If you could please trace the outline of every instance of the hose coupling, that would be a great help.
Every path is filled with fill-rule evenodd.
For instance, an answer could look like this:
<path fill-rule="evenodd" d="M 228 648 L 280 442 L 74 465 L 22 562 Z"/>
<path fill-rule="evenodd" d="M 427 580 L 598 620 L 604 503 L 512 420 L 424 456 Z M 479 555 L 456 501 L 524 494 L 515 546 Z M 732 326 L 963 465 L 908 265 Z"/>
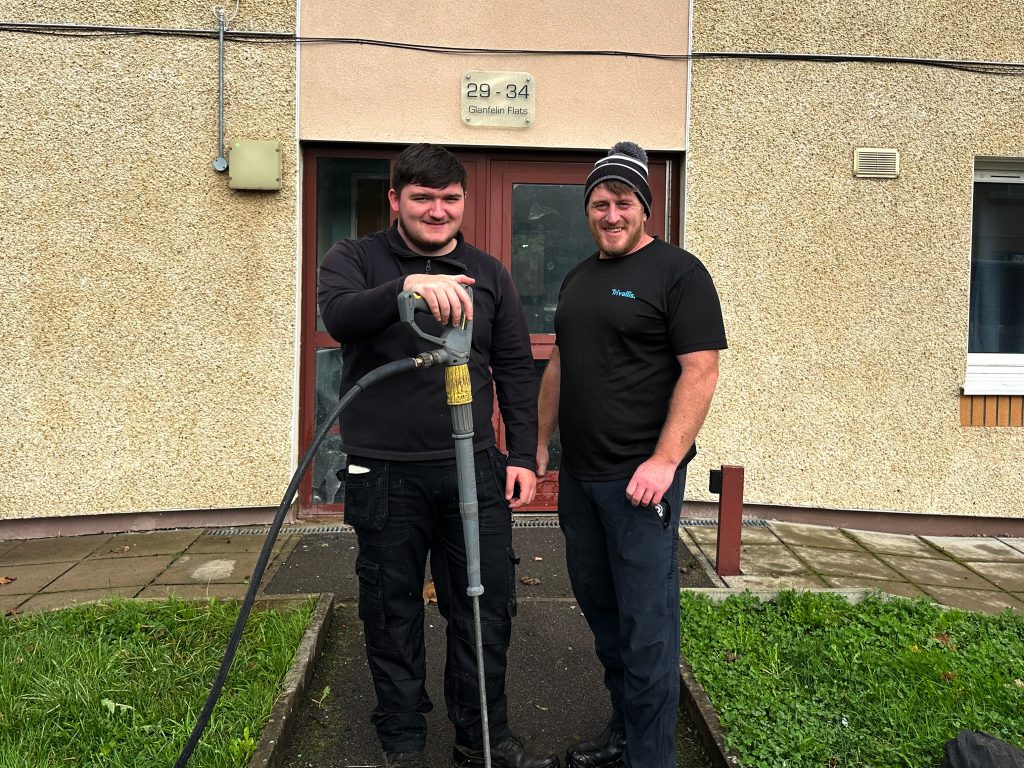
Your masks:
<path fill-rule="evenodd" d="M 429 368 L 435 365 L 440 365 L 446 363 L 448 359 L 448 354 L 446 350 L 440 349 L 437 349 L 421 353 L 414 358 L 416 369 L 424 369 Z"/>

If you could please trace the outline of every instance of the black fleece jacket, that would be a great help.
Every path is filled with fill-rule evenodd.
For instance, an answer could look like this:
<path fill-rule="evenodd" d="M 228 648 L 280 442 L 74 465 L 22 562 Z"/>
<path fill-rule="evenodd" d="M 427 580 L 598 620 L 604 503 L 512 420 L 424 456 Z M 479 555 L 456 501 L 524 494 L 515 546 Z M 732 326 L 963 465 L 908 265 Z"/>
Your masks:
<path fill-rule="evenodd" d="M 342 395 L 364 374 L 383 364 L 422 352 L 432 348 L 400 323 L 396 301 L 406 275 L 424 273 L 465 274 L 473 278 L 473 335 L 469 365 L 473 394 L 474 450 L 494 446 L 493 407 L 495 389 L 504 425 L 510 465 L 536 470 L 537 417 L 535 372 L 526 322 L 514 283 L 500 261 L 466 243 L 459 232 L 455 249 L 445 256 L 428 258 L 410 251 L 395 226 L 357 240 L 341 240 L 329 249 L 319 269 L 318 303 L 327 330 L 343 347 Z M 341 416 L 342 447 L 347 453 L 370 458 L 411 461 L 454 458 L 451 418 L 446 398 L 442 366 L 397 375 L 378 383 L 357 396 Z M 417 317 L 420 326 L 431 335 L 440 335 L 441 325 L 425 314 Z"/>

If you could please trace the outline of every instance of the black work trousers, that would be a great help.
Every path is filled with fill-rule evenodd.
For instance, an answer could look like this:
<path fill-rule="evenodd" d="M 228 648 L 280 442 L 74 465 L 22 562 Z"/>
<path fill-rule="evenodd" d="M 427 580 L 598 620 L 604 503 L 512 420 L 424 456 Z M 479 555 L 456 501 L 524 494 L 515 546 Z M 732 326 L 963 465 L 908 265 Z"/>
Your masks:
<path fill-rule="evenodd" d="M 350 456 L 346 481 L 346 521 L 356 529 L 358 542 L 359 616 L 363 623 L 367 657 L 378 701 L 371 718 L 385 752 L 421 751 L 426 743 L 426 714 L 433 707 L 425 686 L 424 612 L 423 587 L 428 552 L 440 611 L 446 622 L 447 649 L 444 674 L 444 696 L 457 743 L 480 749 L 482 734 L 472 602 L 466 593 L 468 580 L 466 553 L 454 461 L 421 463 L 374 460 Z M 505 688 L 506 657 L 511 635 L 511 620 L 515 613 L 515 559 L 511 535 L 511 512 L 504 497 L 506 458 L 494 447 L 474 455 L 478 498 L 482 594 L 480 608 L 491 743 L 499 743 L 510 735 Z"/>
<path fill-rule="evenodd" d="M 675 728 L 679 702 L 680 623 L 678 552 L 678 524 L 686 471 L 685 466 L 678 471 L 664 498 L 670 505 L 671 515 L 666 527 L 650 507 L 633 507 L 626 494 L 629 478 L 609 481 L 580 481 L 564 469 L 560 472 L 559 511 L 560 525 L 565 535 L 567 566 L 573 591 L 594 635 L 596 653 L 605 670 L 604 681 L 610 695 L 612 708 L 611 729 L 626 736 L 625 762 L 626 768 L 676 768 Z"/>

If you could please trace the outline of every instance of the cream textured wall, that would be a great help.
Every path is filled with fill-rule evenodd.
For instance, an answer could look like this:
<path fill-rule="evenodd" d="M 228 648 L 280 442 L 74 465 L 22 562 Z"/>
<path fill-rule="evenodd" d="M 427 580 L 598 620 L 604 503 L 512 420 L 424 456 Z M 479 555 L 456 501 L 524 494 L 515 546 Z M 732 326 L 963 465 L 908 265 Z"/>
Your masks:
<path fill-rule="evenodd" d="M 622 130 L 649 149 L 683 149 L 685 118 L 686 62 L 615 56 L 449 54 L 362 45 L 316 43 L 301 47 L 301 139 L 397 143 L 429 141 L 451 144 L 526 147 L 605 148 L 622 139 Z M 303 36 L 359 38 L 425 45 L 497 49 L 571 50 L 609 50 L 685 54 L 688 34 L 687 5 L 664 1 L 635 4 L 624 15 L 591 0 L 529 0 L 519 3 L 469 3 L 447 0 L 414 10 L 403 4 L 383 4 L 369 0 L 310 0 L 302 3 L 301 29 Z M 528 71 L 536 80 L 536 124 L 522 129 L 465 126 L 462 121 L 460 99 L 462 78 L 468 70 Z"/>
<path fill-rule="evenodd" d="M 746 466 L 746 501 L 754 503 L 1024 517 L 1024 429 L 960 428 L 957 397 L 965 371 L 970 257 L 973 159 L 976 155 L 1024 156 L 1024 77 L 993 76 L 909 65 L 702 60 L 693 63 L 686 187 L 685 242 L 708 264 L 723 299 L 731 348 L 724 356 L 719 392 L 702 436 L 703 454 L 694 472 L 704 487 L 707 467 L 731 462 Z M 694 3 L 693 51 L 774 51 L 1024 61 L 1024 19 L 1016 2 L 816 2 L 784 1 L 762 6 L 735 1 Z M 896 181 L 852 178 L 853 147 L 897 147 L 902 171 Z"/>
<path fill-rule="evenodd" d="M 0 82 L 0 165 L 3 175 L 0 224 L 0 519 L 276 504 L 290 473 L 293 452 L 296 289 L 295 53 L 293 45 L 227 44 L 225 138 L 275 139 L 282 142 L 286 188 L 276 193 L 234 192 L 211 165 L 217 154 L 217 40 L 164 37 L 61 37 L 0 31 L 0 56 L 7 64 Z M 9 21 L 215 29 L 211 4 L 180 0 L 160 3 L 38 2 L 0 0 L 0 18 Z M 294 31 L 295 7 L 291 0 L 241 1 L 232 29 Z"/>

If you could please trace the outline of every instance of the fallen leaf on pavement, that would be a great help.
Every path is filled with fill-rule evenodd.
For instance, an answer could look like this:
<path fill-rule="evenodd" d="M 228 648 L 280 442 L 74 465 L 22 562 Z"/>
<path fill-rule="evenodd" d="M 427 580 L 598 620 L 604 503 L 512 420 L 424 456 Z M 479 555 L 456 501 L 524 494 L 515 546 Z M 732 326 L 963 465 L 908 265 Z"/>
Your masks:
<path fill-rule="evenodd" d="M 537 577 L 521 577 L 519 581 L 525 585 L 532 586 L 542 584 L 541 579 Z"/>
<path fill-rule="evenodd" d="M 437 597 L 435 587 L 433 580 L 426 582 L 423 589 L 423 599 L 424 605 L 432 603 L 437 603 Z"/>
<path fill-rule="evenodd" d="M 14 616 L 19 614 L 22 612 L 19 607 L 15 607 L 8 610 L 5 614 L 5 616 Z"/>
<path fill-rule="evenodd" d="M 15 581 L 17 577 L 12 577 L 0 576 L 0 585 L 3 585 L 11 583 Z"/>
<path fill-rule="evenodd" d="M 535 562 L 543 561 L 543 557 L 541 556 L 536 556 L 533 558 Z"/>

